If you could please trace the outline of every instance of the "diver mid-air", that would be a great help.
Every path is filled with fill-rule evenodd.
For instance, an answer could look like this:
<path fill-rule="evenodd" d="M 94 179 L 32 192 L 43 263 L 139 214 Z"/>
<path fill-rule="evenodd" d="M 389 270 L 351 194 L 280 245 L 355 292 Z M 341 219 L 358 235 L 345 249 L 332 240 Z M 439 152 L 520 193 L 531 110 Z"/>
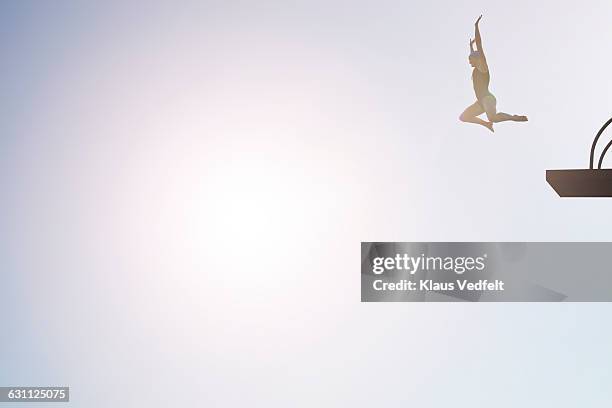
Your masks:
<path fill-rule="evenodd" d="M 483 126 L 494 132 L 493 124 L 506 121 L 524 122 L 528 120 L 527 116 L 519 115 L 513 115 L 497 111 L 496 107 L 497 103 L 495 96 L 489 91 L 490 73 L 485 54 L 482 45 L 482 41 L 479 28 L 479 23 L 482 18 L 482 14 L 475 23 L 475 40 L 470 39 L 470 48 L 469 63 L 473 67 L 472 78 L 475 94 L 477 100 L 471 105 L 460 115 L 459 119 L 464 122 L 475 123 Z M 485 113 L 489 121 L 485 121 L 477 116 Z M 476 43 L 476 49 L 473 48 Z"/>

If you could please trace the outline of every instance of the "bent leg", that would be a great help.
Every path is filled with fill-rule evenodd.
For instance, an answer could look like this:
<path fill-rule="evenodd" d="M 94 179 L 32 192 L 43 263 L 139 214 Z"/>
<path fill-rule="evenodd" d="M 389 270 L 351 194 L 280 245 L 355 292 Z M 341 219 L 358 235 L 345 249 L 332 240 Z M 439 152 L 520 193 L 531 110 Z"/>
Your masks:
<path fill-rule="evenodd" d="M 528 121 L 528 120 L 527 116 L 519 115 L 513 115 L 501 112 L 497 112 L 496 114 L 492 115 L 487 114 L 487 116 L 491 122 L 497 123 L 507 121 L 524 122 Z"/>
<path fill-rule="evenodd" d="M 492 123 L 485 121 L 477 116 L 485 112 L 485 111 L 478 101 L 474 103 L 467 108 L 466 108 L 464 112 L 460 115 L 459 120 L 463 122 L 479 124 L 487 128 L 492 131 L 493 131 Z"/>
<path fill-rule="evenodd" d="M 487 117 L 491 122 L 496 123 L 507 121 L 524 122 L 528 120 L 527 116 L 517 115 L 513 115 L 502 112 L 497 112 L 496 107 L 496 100 L 494 96 L 490 95 L 482 99 L 483 106 L 486 113 Z"/>

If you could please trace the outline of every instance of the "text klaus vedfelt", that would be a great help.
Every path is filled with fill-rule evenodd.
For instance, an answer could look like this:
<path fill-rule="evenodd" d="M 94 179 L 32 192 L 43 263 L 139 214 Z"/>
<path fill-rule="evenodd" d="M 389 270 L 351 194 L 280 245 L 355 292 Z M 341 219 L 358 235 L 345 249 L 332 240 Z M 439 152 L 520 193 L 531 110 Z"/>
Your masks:
<path fill-rule="evenodd" d="M 416 257 L 408 254 L 396 254 L 396 257 L 377 257 L 372 259 L 372 274 L 381 275 L 388 271 L 401 271 L 413 275 L 421 271 L 426 272 L 435 271 L 450 272 L 460 275 L 472 271 L 480 272 L 486 270 L 486 253 L 479 257 L 438 257 L 421 255 Z M 391 282 L 387 282 L 382 279 L 375 279 L 372 283 L 374 291 L 453 291 L 457 290 L 464 291 L 504 291 L 504 282 L 498 279 L 491 281 L 484 279 L 479 279 L 474 281 L 465 279 L 457 279 L 453 281 L 447 281 L 439 282 L 432 279 L 422 279 L 415 281 L 407 279 Z"/>

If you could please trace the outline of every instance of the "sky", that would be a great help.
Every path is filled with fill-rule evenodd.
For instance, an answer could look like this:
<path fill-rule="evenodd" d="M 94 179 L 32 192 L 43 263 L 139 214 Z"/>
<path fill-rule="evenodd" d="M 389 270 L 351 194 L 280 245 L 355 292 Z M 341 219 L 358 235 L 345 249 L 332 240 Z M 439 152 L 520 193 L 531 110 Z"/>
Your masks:
<path fill-rule="evenodd" d="M 0 232 L 2 270 L 0 283 L 0 383 L 7 385 L 70 385 L 72 407 L 200 405 L 220 407 L 257 406 L 469 406 L 604 406 L 610 399 L 611 328 L 604 324 L 612 310 L 608 304 L 365 304 L 359 302 L 360 241 L 608 241 L 612 225 L 608 200 L 560 199 L 545 182 L 545 169 L 586 168 L 593 135 L 612 113 L 610 2 L 436 1 L 421 2 L 380 1 L 208 2 L 3 2 L 0 6 L 1 169 Z M 491 88 L 502 111 L 530 116 L 528 124 L 499 123 L 494 134 L 457 118 L 474 99 L 467 59 L 474 21 L 481 13 L 483 41 L 491 71 Z"/>

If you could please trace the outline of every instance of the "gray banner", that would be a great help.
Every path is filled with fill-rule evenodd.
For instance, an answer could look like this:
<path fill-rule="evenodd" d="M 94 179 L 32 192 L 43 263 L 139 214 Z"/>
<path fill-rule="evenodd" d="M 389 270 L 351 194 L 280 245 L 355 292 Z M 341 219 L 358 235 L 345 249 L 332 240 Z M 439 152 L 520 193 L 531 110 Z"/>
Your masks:
<path fill-rule="evenodd" d="M 30 403 L 35 402 L 69 402 L 69 387 L 0 387 L 0 402 L 9 402 L 13 403 L 22 402 L 26 402 Z"/>
<path fill-rule="evenodd" d="M 366 302 L 556 302 L 562 301 L 579 302 L 612 302 L 612 243 L 603 242 L 557 243 L 514 243 L 459 242 L 443 243 L 439 242 L 421 243 L 361 242 L 361 301 Z"/>

